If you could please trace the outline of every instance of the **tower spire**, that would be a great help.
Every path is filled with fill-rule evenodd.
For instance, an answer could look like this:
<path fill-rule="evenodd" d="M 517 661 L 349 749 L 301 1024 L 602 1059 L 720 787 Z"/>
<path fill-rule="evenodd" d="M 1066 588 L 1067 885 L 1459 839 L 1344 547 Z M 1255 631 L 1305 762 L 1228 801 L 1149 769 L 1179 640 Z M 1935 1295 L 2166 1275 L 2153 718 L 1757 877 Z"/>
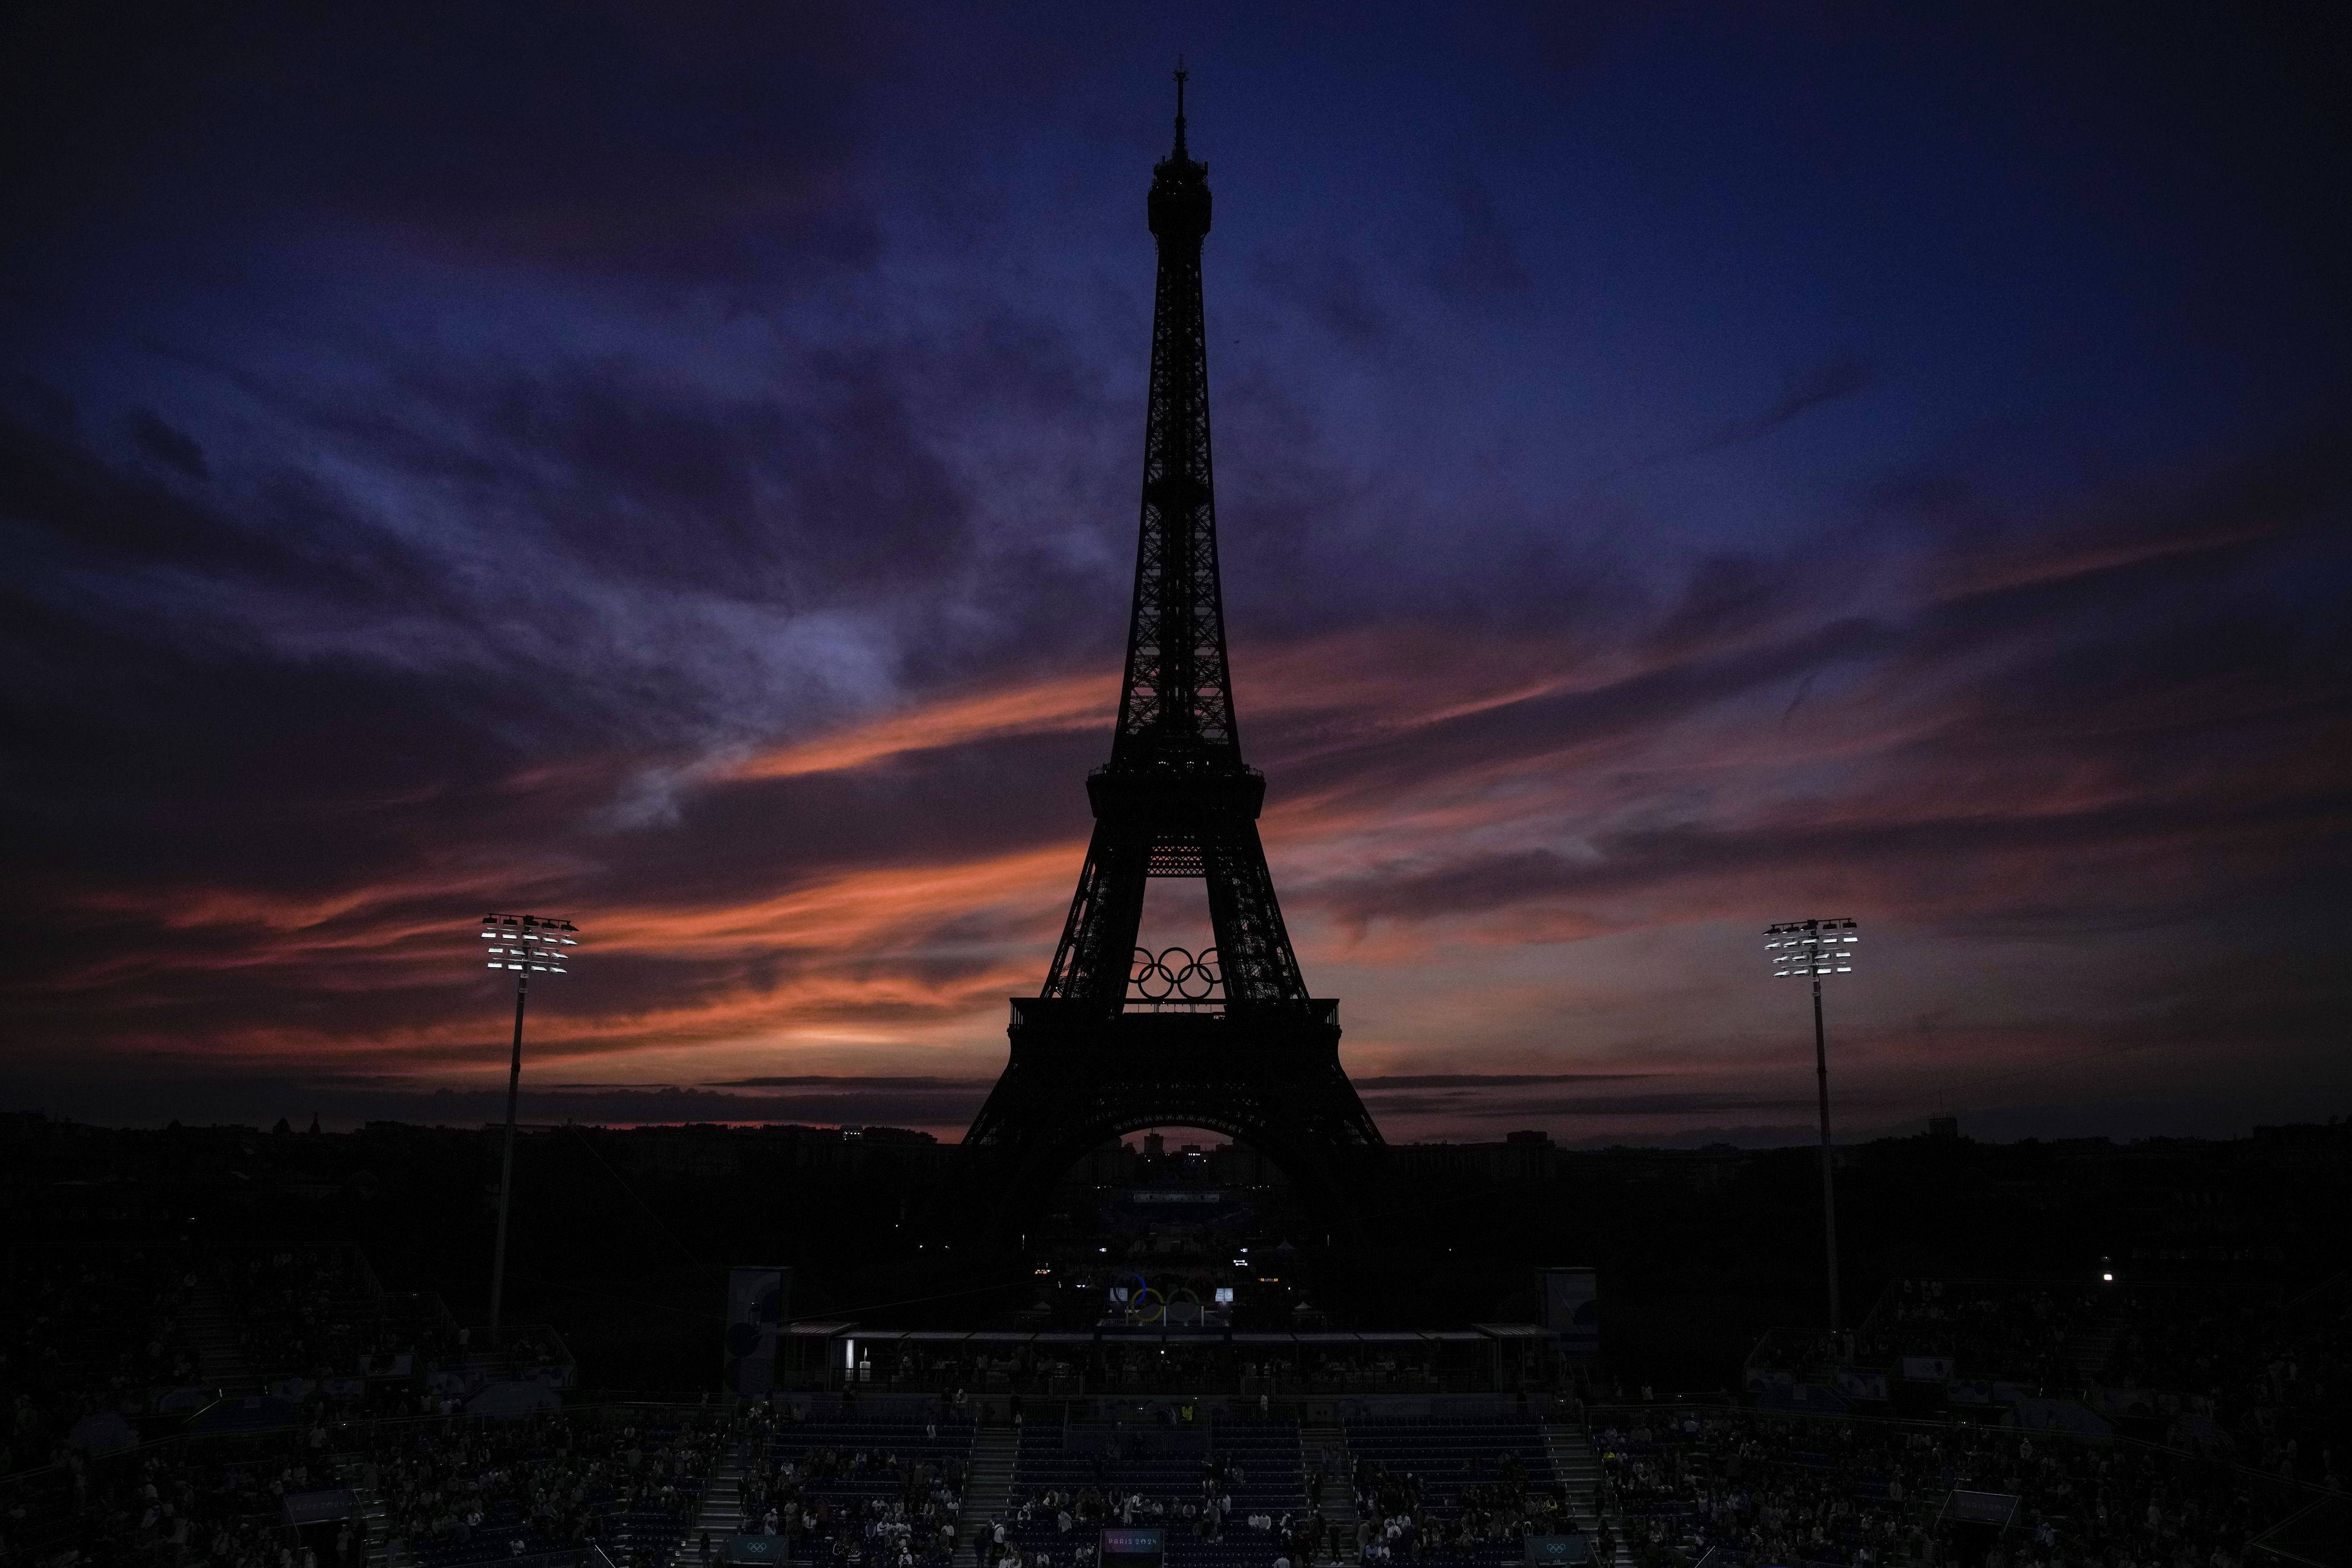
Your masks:
<path fill-rule="evenodd" d="M 1180 55 L 1174 73 L 1177 102 L 1174 128 L 1174 141 L 1173 158 L 1181 160 L 1188 158 L 1185 135 L 1186 120 L 1184 107 L 1184 91 L 1189 74 Z"/>

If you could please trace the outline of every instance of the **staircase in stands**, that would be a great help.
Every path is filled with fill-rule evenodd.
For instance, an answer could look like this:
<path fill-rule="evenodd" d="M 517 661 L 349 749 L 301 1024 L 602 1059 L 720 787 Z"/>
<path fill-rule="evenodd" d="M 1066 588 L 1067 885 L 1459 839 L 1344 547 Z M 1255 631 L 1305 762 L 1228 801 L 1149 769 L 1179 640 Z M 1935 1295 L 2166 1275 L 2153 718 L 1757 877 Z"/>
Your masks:
<path fill-rule="evenodd" d="M 2094 1379 L 2105 1369 L 2121 1334 L 2111 1327 L 2098 1331 L 2077 1334 L 2068 1340 L 2064 1348 L 2069 1361 L 2085 1379 Z"/>
<path fill-rule="evenodd" d="M 1002 1519 L 1007 1514 L 1021 1430 L 1017 1427 L 983 1425 L 975 1436 L 962 1495 L 958 1542 L 952 1559 L 952 1568 L 979 1568 L 978 1535 L 991 1519 Z"/>
<path fill-rule="evenodd" d="M 697 1514 L 686 1535 L 676 1545 L 670 1558 L 671 1568 L 698 1567 L 702 1561 L 698 1543 L 706 1533 L 711 1539 L 714 1561 L 728 1537 L 742 1529 L 741 1484 L 749 1451 L 749 1440 L 740 1439 L 730 1446 L 726 1458 L 707 1477 Z"/>
<path fill-rule="evenodd" d="M 330 1467 L 344 1485 L 352 1489 L 359 1500 L 361 1522 L 364 1530 L 365 1561 L 370 1568 L 399 1568 L 391 1556 L 389 1546 L 389 1522 L 379 1488 L 368 1483 L 368 1464 L 363 1455 L 354 1452 L 336 1456 Z M 402 1562 L 411 1561 L 404 1552 Z"/>
<path fill-rule="evenodd" d="M 1344 1428 L 1337 1423 L 1301 1427 L 1302 1475 L 1312 1474 L 1319 1465 L 1325 1473 L 1319 1511 L 1327 1522 L 1337 1525 L 1342 1541 L 1349 1543 L 1342 1559 L 1352 1556 L 1354 1540 L 1360 1522 L 1355 1504 L 1352 1464 Z"/>
<path fill-rule="evenodd" d="M 247 1362 L 242 1350 L 235 1314 L 224 1291 L 209 1279 L 199 1284 L 187 1317 L 187 1333 L 196 1350 L 201 1375 L 205 1382 L 227 1396 L 261 1393 L 261 1385 Z"/>
<path fill-rule="evenodd" d="M 1600 1463 L 1585 1433 L 1576 1426 L 1547 1421 L 1542 1429 L 1554 1472 L 1565 1485 L 1579 1526 L 1589 1534 L 1596 1532 L 1602 1517 Z M 1629 1562 L 1622 1531 L 1612 1521 L 1612 1533 L 1617 1543 L 1615 1552 L 1620 1563 Z"/>

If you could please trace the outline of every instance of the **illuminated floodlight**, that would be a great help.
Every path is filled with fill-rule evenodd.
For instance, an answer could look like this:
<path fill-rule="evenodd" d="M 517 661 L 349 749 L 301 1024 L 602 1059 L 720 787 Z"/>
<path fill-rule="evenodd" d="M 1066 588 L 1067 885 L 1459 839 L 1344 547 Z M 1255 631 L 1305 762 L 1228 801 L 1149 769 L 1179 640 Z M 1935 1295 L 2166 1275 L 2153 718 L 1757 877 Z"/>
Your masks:
<path fill-rule="evenodd" d="M 480 949 L 487 969 L 515 974 L 517 988 L 507 1117 L 493 1273 L 489 1325 L 494 1343 L 501 1325 L 504 1273 L 516 1130 L 524 1016 L 530 978 L 534 975 L 566 975 L 578 945 L 578 927 L 568 918 L 492 913 L 480 917 L 480 939 L 489 945 Z"/>
<path fill-rule="evenodd" d="M 1842 917 L 1776 923 L 1767 927 L 1765 946 L 1775 977 L 1804 977 L 1811 982 L 1821 1139 L 1821 1163 L 1830 1327 L 1843 1347 L 1842 1301 L 1834 1206 L 1834 1160 L 1832 1136 L 1822 989 L 1822 977 L 1852 973 L 1859 940 L 1857 922 Z"/>
<path fill-rule="evenodd" d="M 487 967 L 522 973 L 569 973 L 565 966 L 572 956 L 567 950 L 578 946 L 575 925 L 571 921 L 544 917 L 490 914 L 482 918 L 481 940 L 493 945 L 483 949 Z"/>
<path fill-rule="evenodd" d="M 1766 946 L 1776 977 L 1811 977 L 1852 972 L 1859 938 L 1857 923 L 1850 918 L 1780 923 L 1768 927 Z"/>

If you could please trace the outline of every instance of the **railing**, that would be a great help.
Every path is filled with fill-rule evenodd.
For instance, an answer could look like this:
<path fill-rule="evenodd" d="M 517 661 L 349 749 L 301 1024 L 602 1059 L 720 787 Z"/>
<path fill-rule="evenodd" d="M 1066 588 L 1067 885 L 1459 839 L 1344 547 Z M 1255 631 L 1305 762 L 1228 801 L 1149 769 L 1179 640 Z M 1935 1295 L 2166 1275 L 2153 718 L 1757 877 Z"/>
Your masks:
<path fill-rule="evenodd" d="M 1153 1396 L 1209 1396 L 1287 1399 L 1354 1395 L 1425 1395 L 1550 1391 L 1552 1382 L 1538 1376 L 1520 1383 L 1496 1379 L 1489 1369 L 1365 1371 L 1308 1374 L 1248 1375 L 1227 1369 L 1136 1367 L 1062 1371 L 971 1367 L 892 1376 L 877 1366 L 870 1378 L 810 1385 L 793 1390 L 802 1393 L 831 1392 L 950 1395 L 957 1390 L 1046 1398 L 1130 1395 Z"/>

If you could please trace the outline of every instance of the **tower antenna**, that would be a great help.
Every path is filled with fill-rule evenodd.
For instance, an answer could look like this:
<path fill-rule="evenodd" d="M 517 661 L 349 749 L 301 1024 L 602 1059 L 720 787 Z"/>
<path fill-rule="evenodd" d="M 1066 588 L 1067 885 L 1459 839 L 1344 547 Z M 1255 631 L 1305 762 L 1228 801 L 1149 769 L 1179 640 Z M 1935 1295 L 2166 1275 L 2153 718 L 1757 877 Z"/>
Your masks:
<path fill-rule="evenodd" d="M 1177 108 L 1175 120 L 1175 155 L 1180 158 L 1187 156 L 1185 138 L 1186 120 L 1184 107 L 1184 91 L 1189 74 L 1180 55 L 1174 73 L 1177 94 Z"/>

